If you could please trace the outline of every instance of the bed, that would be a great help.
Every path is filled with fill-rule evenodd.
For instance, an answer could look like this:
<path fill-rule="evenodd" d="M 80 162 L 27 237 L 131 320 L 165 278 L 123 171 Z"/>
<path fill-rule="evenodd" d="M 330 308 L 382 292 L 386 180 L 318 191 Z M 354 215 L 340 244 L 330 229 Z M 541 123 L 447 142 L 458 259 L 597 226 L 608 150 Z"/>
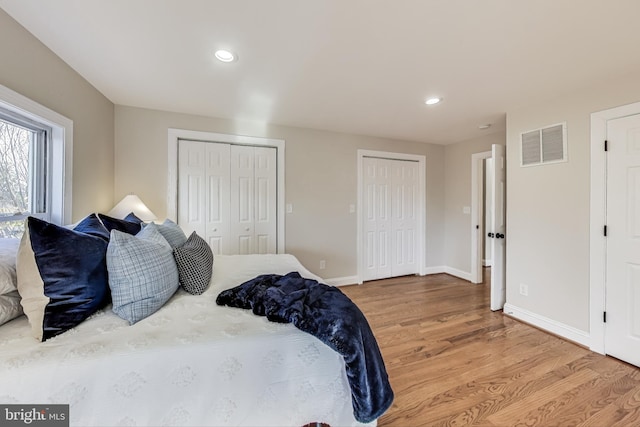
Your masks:
<path fill-rule="evenodd" d="M 290 324 L 274 323 L 249 311 L 215 305 L 218 293 L 262 274 L 285 274 L 295 271 L 308 278 L 320 280 L 290 255 L 217 255 L 215 259 L 211 284 L 202 295 L 192 295 L 180 289 L 156 312 L 132 325 L 118 316 L 107 306 L 70 330 L 41 342 L 33 338 L 27 317 L 21 316 L 0 326 L 0 404 L 69 404 L 71 426 L 301 426 L 313 422 L 322 422 L 334 426 L 376 425 L 376 420 L 364 425 L 354 418 L 351 395 L 343 358 L 313 336 L 300 331 Z"/>

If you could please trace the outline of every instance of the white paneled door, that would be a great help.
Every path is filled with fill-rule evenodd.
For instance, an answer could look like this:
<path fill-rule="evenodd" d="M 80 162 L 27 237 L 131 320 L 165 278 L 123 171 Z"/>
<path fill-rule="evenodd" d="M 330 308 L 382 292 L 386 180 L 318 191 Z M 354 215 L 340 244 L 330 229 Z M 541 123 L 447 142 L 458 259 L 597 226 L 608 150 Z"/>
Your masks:
<path fill-rule="evenodd" d="M 493 173 L 491 177 L 491 209 L 491 227 L 488 233 L 490 240 L 492 257 L 491 280 L 491 310 L 502 310 L 506 301 L 506 280 L 505 276 L 506 266 L 505 260 L 506 224 L 505 181 L 506 177 L 505 164 L 505 146 L 494 144 L 492 147 L 492 155 Z"/>
<path fill-rule="evenodd" d="M 276 198 L 277 178 L 276 149 L 269 147 L 258 147 L 199 141 L 180 140 L 178 146 L 178 223 L 188 233 L 195 231 L 206 239 L 216 254 L 277 253 L 277 202 Z"/>
<path fill-rule="evenodd" d="M 232 145 L 231 150 L 231 237 L 233 254 L 270 253 L 276 253 L 276 149 L 270 148 Z"/>
<path fill-rule="evenodd" d="M 226 253 L 229 249 L 230 243 L 229 239 L 230 225 L 229 216 L 230 148 L 229 144 L 208 144 L 198 141 L 190 141 L 184 140 L 179 143 L 179 174 L 178 191 L 179 197 L 178 222 L 188 234 L 194 231 L 208 242 L 214 253 Z"/>
<path fill-rule="evenodd" d="M 418 162 L 368 157 L 363 157 L 363 201 L 362 222 L 363 226 L 362 245 L 364 251 L 363 280 L 371 280 L 417 273 L 419 268 L 417 258 L 418 175 Z"/>
<path fill-rule="evenodd" d="M 605 347 L 606 353 L 640 367 L 640 114 L 608 121 L 607 127 L 607 189 L 606 220 L 607 226 L 606 285 L 606 300 Z"/>
<path fill-rule="evenodd" d="M 392 178 L 391 182 L 392 216 L 392 276 L 414 274 L 418 272 L 417 251 L 417 239 L 418 173 L 418 163 L 411 161 L 391 160 Z"/>
<path fill-rule="evenodd" d="M 254 164 L 253 147 L 247 147 L 231 146 L 231 175 L 230 179 L 231 183 L 230 189 L 231 199 L 230 204 L 231 230 L 230 239 L 232 242 L 233 253 L 238 254 L 248 254 L 252 253 L 255 246 L 254 211 L 255 208 L 254 203 Z"/>

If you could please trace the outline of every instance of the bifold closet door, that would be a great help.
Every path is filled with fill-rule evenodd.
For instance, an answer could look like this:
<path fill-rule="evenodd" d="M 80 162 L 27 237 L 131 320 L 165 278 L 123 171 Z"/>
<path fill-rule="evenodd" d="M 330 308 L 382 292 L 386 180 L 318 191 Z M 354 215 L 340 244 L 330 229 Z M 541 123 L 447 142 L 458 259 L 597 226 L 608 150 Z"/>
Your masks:
<path fill-rule="evenodd" d="M 417 162 L 365 157 L 363 161 L 364 178 L 363 183 L 364 208 L 362 214 L 363 224 L 364 272 L 363 281 L 417 273 L 418 269 L 417 256 L 417 208 L 418 166 Z"/>
<path fill-rule="evenodd" d="M 195 231 L 206 239 L 215 254 L 277 253 L 277 200 L 276 196 L 277 178 L 276 149 L 269 147 L 258 147 L 209 142 L 180 140 L 178 150 L 178 223 L 188 233 Z"/>
<path fill-rule="evenodd" d="M 231 184 L 230 188 L 231 200 L 230 206 L 231 212 L 231 238 L 237 254 L 266 253 L 276 253 L 276 224 L 276 150 L 272 148 L 233 145 L 231 149 Z"/>
<path fill-rule="evenodd" d="M 364 180 L 363 245 L 365 254 L 364 265 L 364 275 L 363 280 L 373 280 L 387 277 L 391 277 L 391 228 L 392 224 L 391 207 L 391 162 L 385 159 L 371 158 L 365 157 L 363 160 Z"/>
<path fill-rule="evenodd" d="M 180 140 L 179 147 L 178 165 L 179 169 L 178 202 L 178 222 L 188 235 L 194 231 L 208 242 L 215 254 L 228 253 L 234 253 L 230 236 L 230 217 L 229 213 L 230 199 L 230 145 L 197 141 Z"/>
<path fill-rule="evenodd" d="M 413 161 L 391 160 L 392 176 L 391 184 L 392 194 L 392 277 L 418 273 L 417 250 L 417 234 L 418 178 L 418 163 Z"/>

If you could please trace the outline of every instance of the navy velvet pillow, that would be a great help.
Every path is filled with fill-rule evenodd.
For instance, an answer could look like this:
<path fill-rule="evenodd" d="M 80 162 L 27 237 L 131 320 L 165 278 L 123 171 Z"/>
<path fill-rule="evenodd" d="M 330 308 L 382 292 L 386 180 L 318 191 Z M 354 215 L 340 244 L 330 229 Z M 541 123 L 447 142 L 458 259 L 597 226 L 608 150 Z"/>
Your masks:
<path fill-rule="evenodd" d="M 107 229 L 102 223 L 96 215 L 97 214 L 92 213 L 77 224 L 73 229 L 73 230 L 87 234 L 102 238 L 103 240 L 108 241 L 110 237 L 110 233 Z"/>
<path fill-rule="evenodd" d="M 119 219 L 115 218 L 99 213 L 98 216 L 101 221 L 108 231 L 115 230 L 123 232 L 134 235 L 141 231 L 142 227 L 142 221 L 140 220 L 132 214 L 130 214 L 125 218 L 129 218 L 133 219 L 130 221 L 126 219 Z"/>
<path fill-rule="evenodd" d="M 77 325 L 99 309 L 106 305 L 110 298 L 106 262 L 107 242 L 101 238 L 62 227 L 28 216 L 26 223 L 25 232 L 20 244 L 17 260 L 18 290 L 22 298 L 21 303 L 31 325 L 34 336 L 42 341 L 59 334 Z"/>

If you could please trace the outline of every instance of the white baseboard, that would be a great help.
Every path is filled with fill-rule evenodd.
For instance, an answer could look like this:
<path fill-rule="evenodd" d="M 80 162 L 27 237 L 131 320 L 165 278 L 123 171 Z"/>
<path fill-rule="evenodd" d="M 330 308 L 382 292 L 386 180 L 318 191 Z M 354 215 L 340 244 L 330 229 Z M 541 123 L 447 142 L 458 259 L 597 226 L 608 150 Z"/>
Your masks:
<path fill-rule="evenodd" d="M 571 341 L 589 348 L 591 344 L 589 333 L 575 328 L 526 310 L 507 303 L 503 309 L 504 313 L 517 319 L 554 334 Z"/>
<path fill-rule="evenodd" d="M 451 267 L 445 266 L 434 266 L 430 267 L 425 267 L 422 271 L 422 275 L 428 275 L 445 273 L 460 278 L 464 280 L 471 281 L 471 274 Z M 325 279 L 324 283 L 333 286 L 342 286 L 347 285 L 358 284 L 358 276 L 349 276 L 345 277 L 340 277 L 328 279 Z"/>
<path fill-rule="evenodd" d="M 471 274 L 470 272 L 466 272 L 450 267 L 445 267 L 445 271 L 444 272 L 450 275 L 460 278 L 464 280 L 471 281 Z"/>
<path fill-rule="evenodd" d="M 484 267 L 491 267 L 492 265 L 492 260 L 488 259 L 490 260 L 483 260 L 482 262 Z"/>
<path fill-rule="evenodd" d="M 433 267 L 425 267 L 422 272 L 422 275 L 428 275 L 445 273 L 445 268 L 447 267 L 441 266 L 435 266 Z"/>
<path fill-rule="evenodd" d="M 444 273 L 460 278 L 464 280 L 471 281 L 471 275 L 469 272 L 465 272 L 448 266 L 437 266 L 433 267 L 427 267 L 423 270 L 424 274 L 423 275 L 439 274 Z"/>
<path fill-rule="evenodd" d="M 346 277 L 340 277 L 336 278 L 326 279 L 325 282 L 327 285 L 336 286 L 340 286 L 356 284 L 358 283 L 358 277 L 356 276 L 350 276 Z"/>

